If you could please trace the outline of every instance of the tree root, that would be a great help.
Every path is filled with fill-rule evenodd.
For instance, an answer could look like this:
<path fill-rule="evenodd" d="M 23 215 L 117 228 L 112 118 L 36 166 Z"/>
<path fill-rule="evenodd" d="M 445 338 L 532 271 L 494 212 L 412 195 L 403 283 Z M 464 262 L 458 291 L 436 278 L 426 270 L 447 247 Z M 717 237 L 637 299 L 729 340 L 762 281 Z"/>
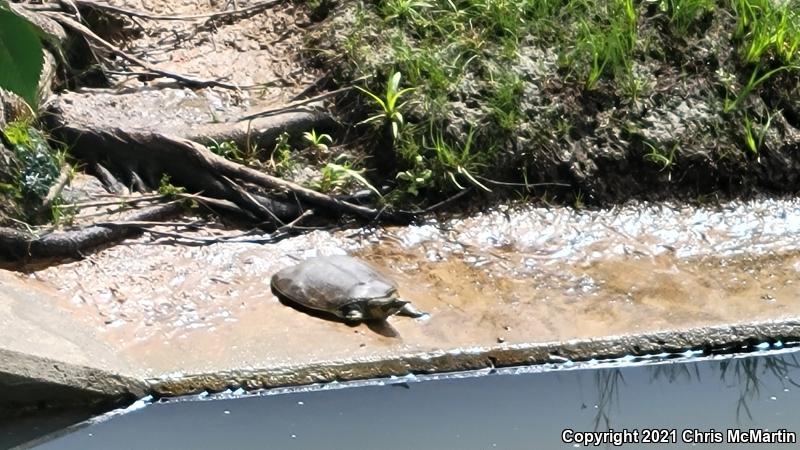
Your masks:
<path fill-rule="evenodd" d="M 64 124 L 54 123 L 52 129 L 63 141 L 72 143 L 72 154 L 92 166 L 99 163 L 124 178 L 132 180 L 139 178 L 146 187 L 156 187 L 164 174 L 168 175 L 171 183 L 183 187 L 192 192 L 202 192 L 204 196 L 230 201 L 262 220 L 276 222 L 277 226 L 292 220 L 302 213 L 302 208 L 312 207 L 338 215 L 347 215 L 369 220 L 381 220 L 405 223 L 412 219 L 409 215 L 355 204 L 321 193 L 228 160 L 213 153 L 201 144 L 188 140 L 150 132 L 130 131 L 111 128 L 98 130 L 86 128 L 78 124 Z M 275 191 L 295 197 L 299 202 L 283 201 L 261 198 L 256 194 L 243 194 L 247 190 L 244 184 L 250 184 L 263 190 Z M 54 114 L 50 118 L 58 122 L 59 114 Z"/>
<path fill-rule="evenodd" d="M 77 230 L 53 232 L 37 236 L 31 232 L 10 228 L 0 227 L 0 261 L 7 264 L 11 262 L 25 264 L 32 261 L 45 259 L 72 258 L 80 259 L 87 251 L 139 234 L 142 230 L 132 227 L 120 227 L 93 225 Z M 171 202 L 164 204 L 145 208 L 127 216 L 127 220 L 134 221 L 156 221 L 177 215 L 183 210 L 182 202 Z"/>

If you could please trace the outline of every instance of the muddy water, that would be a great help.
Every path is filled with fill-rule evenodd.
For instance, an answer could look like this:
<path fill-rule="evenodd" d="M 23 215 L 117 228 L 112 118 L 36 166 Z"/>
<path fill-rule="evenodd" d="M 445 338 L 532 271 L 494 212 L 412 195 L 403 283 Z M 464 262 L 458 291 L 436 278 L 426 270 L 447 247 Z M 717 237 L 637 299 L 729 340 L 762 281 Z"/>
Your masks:
<path fill-rule="evenodd" d="M 63 307 L 96 328 L 121 352 L 147 369 L 149 377 L 173 372 L 196 373 L 231 367 L 265 366 L 389 354 L 394 352 L 495 345 L 499 343 L 538 342 L 614 335 L 800 315 L 800 296 L 795 286 L 800 278 L 800 200 L 763 200 L 706 207 L 636 204 L 600 211 L 565 208 L 503 207 L 488 213 L 407 227 L 365 231 L 317 231 L 269 245 L 230 242 L 207 245 L 175 245 L 170 239 L 145 237 L 95 254 L 82 261 L 68 263 L 25 275 L 30 284 L 35 279 L 66 294 Z M 386 327 L 350 326 L 309 316 L 281 304 L 269 291 L 269 277 L 280 268 L 316 254 L 359 254 L 399 282 L 401 294 L 432 315 L 427 319 L 392 318 Z M 206 236 L 239 234 L 213 226 L 201 233 Z"/>
<path fill-rule="evenodd" d="M 778 436 L 787 443 L 761 443 L 751 448 L 796 448 L 800 419 L 795 410 L 800 397 L 800 366 L 795 352 L 758 356 L 662 361 L 656 364 L 602 363 L 571 369 L 565 366 L 505 369 L 492 376 L 484 372 L 360 382 L 265 391 L 251 395 L 235 393 L 170 400 L 145 407 L 75 431 L 33 448 L 41 449 L 82 450 L 114 448 L 141 449 L 261 449 L 265 448 L 298 449 L 548 449 L 582 447 L 581 441 L 575 442 L 576 433 L 629 430 L 628 441 L 619 441 L 623 448 L 690 448 L 715 449 L 732 448 L 737 432 L 752 429 L 787 430 Z M 608 434 L 609 439 L 623 439 L 623 435 Z M 644 441 L 652 436 L 658 438 L 655 443 Z M 610 443 L 595 448 L 616 448 Z"/>

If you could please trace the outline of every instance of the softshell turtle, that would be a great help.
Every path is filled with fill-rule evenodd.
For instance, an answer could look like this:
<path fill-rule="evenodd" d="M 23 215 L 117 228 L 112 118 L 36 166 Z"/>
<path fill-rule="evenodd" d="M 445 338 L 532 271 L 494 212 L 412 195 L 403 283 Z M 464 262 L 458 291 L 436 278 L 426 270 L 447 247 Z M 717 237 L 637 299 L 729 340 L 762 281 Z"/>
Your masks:
<path fill-rule="evenodd" d="M 351 256 L 327 256 L 308 259 L 294 266 L 285 268 L 274 274 L 271 280 L 271 286 L 274 292 L 281 297 L 307 308 L 332 314 L 347 321 L 383 320 L 396 313 L 412 317 L 420 317 L 426 315 L 411 306 L 409 302 L 398 297 L 396 284 L 365 262 Z"/>

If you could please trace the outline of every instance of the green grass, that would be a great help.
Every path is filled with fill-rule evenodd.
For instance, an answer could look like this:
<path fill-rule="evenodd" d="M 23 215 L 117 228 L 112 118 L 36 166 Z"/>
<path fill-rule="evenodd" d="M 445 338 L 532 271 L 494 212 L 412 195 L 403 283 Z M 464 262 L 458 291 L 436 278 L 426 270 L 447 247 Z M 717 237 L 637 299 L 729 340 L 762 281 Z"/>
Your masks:
<path fill-rule="evenodd" d="M 397 192 L 416 198 L 421 192 L 474 187 L 482 191 L 487 187 L 479 181 L 493 167 L 495 155 L 507 153 L 518 137 L 537 128 L 556 138 L 546 145 L 565 145 L 574 130 L 580 130 L 583 111 L 575 108 L 585 94 L 598 92 L 604 108 L 617 108 L 618 124 L 640 120 L 638 106 L 651 99 L 663 73 L 673 74 L 679 81 L 705 75 L 721 90 L 709 93 L 709 103 L 718 107 L 722 131 L 741 143 L 742 125 L 755 133 L 761 128 L 743 119 L 753 105 L 752 96 L 774 86 L 777 80 L 796 80 L 800 74 L 800 0 L 659 0 L 646 2 L 641 0 L 365 0 L 341 6 L 350 14 L 348 33 L 339 33 L 326 57 L 365 94 L 360 100 L 361 120 L 392 126 L 392 148 L 401 163 L 395 174 Z M 645 159 L 670 172 L 682 145 L 678 142 L 665 150 L 655 145 Z M 720 76 L 715 79 L 708 62 L 695 56 L 718 58 Z M 523 54 L 543 68 L 518 66 Z M 752 136 L 751 144 L 760 149 L 757 136 Z M 534 147 L 523 151 L 529 155 L 540 150 Z"/>

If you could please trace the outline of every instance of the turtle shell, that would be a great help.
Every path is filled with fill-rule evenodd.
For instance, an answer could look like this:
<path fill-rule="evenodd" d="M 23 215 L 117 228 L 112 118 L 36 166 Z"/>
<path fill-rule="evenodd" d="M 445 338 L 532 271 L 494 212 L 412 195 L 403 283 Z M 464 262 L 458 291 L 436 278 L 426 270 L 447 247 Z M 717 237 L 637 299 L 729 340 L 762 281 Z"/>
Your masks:
<path fill-rule="evenodd" d="M 296 265 L 282 269 L 272 277 L 271 284 L 274 291 L 285 298 L 306 307 L 342 316 L 344 307 L 354 303 L 365 302 L 371 299 L 393 297 L 397 294 L 397 285 L 368 264 L 356 258 L 348 256 L 326 256 L 308 259 Z"/>

